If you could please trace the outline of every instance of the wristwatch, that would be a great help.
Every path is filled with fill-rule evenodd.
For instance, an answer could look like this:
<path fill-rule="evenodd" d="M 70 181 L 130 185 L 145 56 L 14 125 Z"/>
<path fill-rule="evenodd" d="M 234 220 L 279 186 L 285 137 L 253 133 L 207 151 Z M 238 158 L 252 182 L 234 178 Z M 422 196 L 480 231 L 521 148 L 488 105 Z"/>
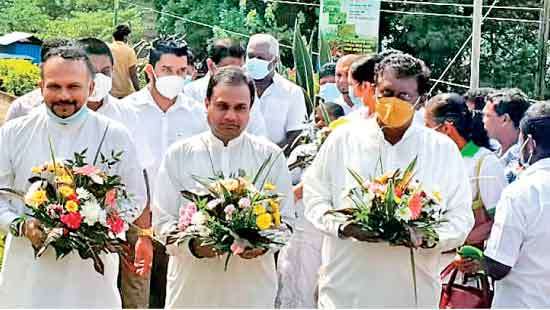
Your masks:
<path fill-rule="evenodd" d="M 154 235 L 153 230 L 151 227 L 143 229 L 138 227 L 137 228 L 137 233 L 138 237 L 148 237 L 152 239 Z"/>

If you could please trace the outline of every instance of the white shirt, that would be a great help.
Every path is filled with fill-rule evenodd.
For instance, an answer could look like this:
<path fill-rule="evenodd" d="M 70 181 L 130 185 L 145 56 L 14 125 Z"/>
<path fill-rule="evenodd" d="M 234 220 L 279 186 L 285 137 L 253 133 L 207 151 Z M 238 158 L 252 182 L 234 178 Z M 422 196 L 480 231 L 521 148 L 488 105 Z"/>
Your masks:
<path fill-rule="evenodd" d="M 245 133 L 230 142 L 226 146 L 209 131 L 177 143 L 170 147 L 162 163 L 155 186 L 163 190 L 155 192 L 152 209 L 154 229 L 161 238 L 176 227 L 179 215 L 179 209 L 185 201 L 179 192 L 184 189 L 197 190 L 197 185 L 190 176 L 212 177 L 215 171 L 221 171 L 227 176 L 241 169 L 245 169 L 247 176 L 253 176 L 271 153 L 275 157 L 274 165 L 268 180 L 276 185 L 278 191 L 286 197 L 283 201 L 281 210 L 283 217 L 290 218 L 289 213 L 293 208 L 291 181 L 284 157 L 280 148 L 264 139 Z M 166 251 L 171 255 L 168 267 L 166 308 L 200 307 L 243 308 L 273 308 L 277 287 L 277 281 L 274 257 L 268 253 L 251 260 L 246 260 L 234 255 L 230 260 L 227 271 L 224 271 L 225 257 L 197 259 L 191 254 L 187 246 L 177 247 L 171 244 Z"/>
<path fill-rule="evenodd" d="M 204 111 L 198 106 L 194 100 L 181 93 L 177 97 L 175 103 L 165 113 L 160 109 L 152 97 L 148 86 L 121 100 L 120 104 L 126 104 L 131 106 L 136 112 L 137 127 L 133 134 L 138 150 L 143 153 L 143 163 L 149 175 L 150 180 L 154 180 L 161 161 L 170 145 L 178 140 L 187 138 L 205 131 L 209 129 Z"/>
<path fill-rule="evenodd" d="M 397 144 L 392 145 L 385 140 L 375 118 L 362 121 L 355 121 L 333 132 L 324 143 L 312 165 L 306 172 L 304 178 L 305 217 L 317 228 L 326 233 L 322 253 L 322 264 L 319 281 L 319 308 L 415 307 L 414 293 L 409 249 L 405 247 L 394 247 L 384 243 L 367 243 L 338 238 L 338 228 L 343 222 L 335 217 L 325 215 L 326 211 L 350 206 L 345 197 L 357 184 L 347 170 L 352 169 L 364 177 L 381 175 L 380 161 L 386 172 L 404 168 L 417 156 L 415 179 L 419 180 L 428 192 L 441 191 L 446 221 L 437 228 L 440 240 L 437 248 L 415 250 L 416 271 L 418 290 L 418 306 L 424 308 L 434 308 L 438 306 L 440 294 L 439 267 L 440 253 L 454 248 L 462 244 L 473 226 L 474 220 L 471 208 L 471 193 L 464 163 L 456 146 L 450 139 L 430 129 L 413 124 Z"/>
<path fill-rule="evenodd" d="M 302 130 L 306 127 L 306 123 L 307 113 L 303 91 L 300 87 L 276 73 L 273 78 L 273 82 L 264 92 L 261 97 L 257 97 L 254 105 L 259 106 L 264 118 L 267 129 L 269 140 L 277 144 L 282 143 L 286 138 L 286 132 Z"/>
<path fill-rule="evenodd" d="M 75 152 L 80 152 L 87 148 L 87 160 L 91 163 L 102 138 L 105 128 L 110 125 L 102 149 L 103 154 L 109 154 L 113 151 L 123 151 L 122 160 L 114 166 L 113 173 L 120 175 L 129 193 L 134 194 L 134 204 L 130 206 L 123 205 L 119 207 L 134 211 L 126 220 L 132 222 L 140 215 L 145 203 L 145 188 L 135 148 L 127 131 L 119 124 L 91 111 L 85 118 L 74 124 L 63 126 L 52 121 L 44 109 L 35 113 L 6 123 L 0 130 L 0 187 L 12 188 L 21 191 L 26 191 L 30 185 L 28 179 L 31 175 L 31 168 L 51 160 L 48 138 L 52 141 L 57 160 L 72 158 Z M 53 248 L 49 248 L 42 257 L 35 259 L 30 242 L 24 237 L 14 237 L 9 233 L 6 245 L 4 261 L 0 282 L 0 298 L 2 307 L 47 308 L 121 308 L 120 294 L 117 288 L 118 258 L 116 254 L 101 255 L 105 268 L 105 274 L 101 275 L 95 271 L 91 260 L 82 260 L 77 254 L 73 253 L 57 261 Z M 10 223 L 17 217 L 22 215 L 26 209 L 20 201 L 0 196 L 0 228 L 4 233 L 8 233 Z"/>
<path fill-rule="evenodd" d="M 492 308 L 548 308 L 550 304 L 550 248 L 547 243 L 550 238 L 550 177 L 550 159 L 546 158 L 537 162 L 520 174 L 519 178 L 505 189 L 497 206 L 495 220 L 485 253 L 488 257 L 512 268 L 509 274 L 500 281 L 496 281 L 494 298 Z"/>
<path fill-rule="evenodd" d="M 344 98 L 344 96 L 342 93 L 335 102 L 337 104 L 342 107 L 342 108 L 344 111 L 344 115 L 346 115 L 346 116 L 352 112 L 360 108 L 360 106 L 356 105 L 354 105 L 350 107 Z"/>
<path fill-rule="evenodd" d="M 504 167 L 501 162 L 491 150 L 482 147 L 471 157 L 463 157 L 469 175 L 472 192 L 472 200 L 476 198 L 478 194 L 477 188 L 477 184 L 479 184 L 480 193 L 483 204 L 487 211 L 495 208 L 501 196 L 502 191 L 508 185 L 504 172 Z M 480 168 L 479 177 L 477 175 L 477 167 L 481 158 L 483 161 Z"/>
<path fill-rule="evenodd" d="M 194 99 L 198 103 L 201 108 L 205 109 L 205 102 L 207 91 L 209 81 L 211 76 L 209 72 L 205 76 L 190 83 L 184 89 L 184 94 Z M 257 104 L 253 104 L 251 108 L 250 115 L 249 123 L 247 127 L 247 131 L 253 135 L 267 137 L 267 130 L 264 118 Z"/>
<path fill-rule="evenodd" d="M 27 115 L 30 111 L 36 107 L 41 105 L 43 102 L 43 98 L 42 93 L 40 88 L 38 88 L 18 98 L 11 103 L 5 116 L 5 122 L 20 117 Z"/>

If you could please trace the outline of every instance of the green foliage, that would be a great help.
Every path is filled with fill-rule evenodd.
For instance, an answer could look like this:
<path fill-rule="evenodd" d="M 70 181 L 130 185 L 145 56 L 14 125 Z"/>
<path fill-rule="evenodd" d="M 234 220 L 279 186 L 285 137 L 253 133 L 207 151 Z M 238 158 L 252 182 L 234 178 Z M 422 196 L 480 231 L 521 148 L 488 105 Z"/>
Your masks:
<path fill-rule="evenodd" d="M 301 34 L 299 22 L 296 21 L 293 46 L 294 67 L 296 68 L 296 83 L 304 89 L 306 102 L 310 110 L 314 110 L 313 104 L 315 101 L 315 86 L 311 53 L 310 48 L 306 44 L 304 39 Z"/>
<path fill-rule="evenodd" d="M 2 59 L 0 62 L 0 89 L 12 95 L 19 96 L 31 91 L 37 87 L 37 83 L 40 78 L 40 71 L 39 67 L 26 60 L 16 59 Z"/>

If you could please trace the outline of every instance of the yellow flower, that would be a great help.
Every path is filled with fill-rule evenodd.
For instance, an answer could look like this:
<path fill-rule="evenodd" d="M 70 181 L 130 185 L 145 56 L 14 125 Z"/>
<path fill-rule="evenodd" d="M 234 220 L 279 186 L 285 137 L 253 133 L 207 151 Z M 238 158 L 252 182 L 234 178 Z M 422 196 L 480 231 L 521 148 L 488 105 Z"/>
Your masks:
<path fill-rule="evenodd" d="M 258 216 L 266 213 L 266 208 L 261 204 L 256 204 L 253 208 L 253 210 L 254 214 Z"/>
<path fill-rule="evenodd" d="M 48 200 L 46 191 L 44 190 L 37 190 L 28 197 L 25 202 L 29 205 L 35 208 L 41 205 L 46 202 Z"/>
<path fill-rule="evenodd" d="M 278 212 L 272 214 L 275 226 L 276 227 L 278 228 L 281 224 L 281 214 Z"/>
<path fill-rule="evenodd" d="M 437 203 L 441 203 L 442 199 L 441 193 L 437 191 L 433 193 L 433 195 Z"/>
<path fill-rule="evenodd" d="M 73 183 L 73 179 L 70 175 L 66 174 L 67 175 L 64 175 L 56 177 L 56 182 L 61 184 L 72 185 Z"/>
<path fill-rule="evenodd" d="M 268 201 L 271 209 L 272 214 L 273 213 L 279 213 L 280 211 L 279 202 L 275 200 L 272 199 Z"/>
<path fill-rule="evenodd" d="M 69 200 L 71 201 L 67 201 L 65 205 L 65 209 L 69 212 L 77 212 L 79 207 L 77 203 L 75 201 Z"/>
<path fill-rule="evenodd" d="M 65 185 L 58 187 L 58 192 L 66 198 L 67 197 L 73 194 L 74 194 L 74 190 L 69 186 Z"/>
<path fill-rule="evenodd" d="M 272 183 L 270 182 L 266 182 L 264 186 L 264 190 L 268 191 L 272 191 L 276 190 L 276 186 Z"/>
<path fill-rule="evenodd" d="M 400 197 L 394 196 L 394 200 L 396 204 L 400 204 L 402 201 L 402 199 Z"/>
<path fill-rule="evenodd" d="M 40 174 L 42 171 L 42 167 L 36 166 L 31 168 L 31 172 L 34 174 Z"/>
<path fill-rule="evenodd" d="M 266 213 L 261 215 L 256 218 L 256 223 L 257 227 L 261 230 L 265 230 L 270 228 L 272 224 L 272 217 L 270 214 Z"/>

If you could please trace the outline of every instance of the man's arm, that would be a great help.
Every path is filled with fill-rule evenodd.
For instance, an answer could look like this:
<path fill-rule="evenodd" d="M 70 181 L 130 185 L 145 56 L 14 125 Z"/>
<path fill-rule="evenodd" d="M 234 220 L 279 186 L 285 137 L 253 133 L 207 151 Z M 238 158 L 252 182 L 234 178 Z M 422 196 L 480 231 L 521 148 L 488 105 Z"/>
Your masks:
<path fill-rule="evenodd" d="M 137 67 L 138 66 L 134 65 L 129 68 L 130 79 L 135 90 L 136 91 L 140 90 L 140 86 L 139 79 L 137 73 Z"/>

